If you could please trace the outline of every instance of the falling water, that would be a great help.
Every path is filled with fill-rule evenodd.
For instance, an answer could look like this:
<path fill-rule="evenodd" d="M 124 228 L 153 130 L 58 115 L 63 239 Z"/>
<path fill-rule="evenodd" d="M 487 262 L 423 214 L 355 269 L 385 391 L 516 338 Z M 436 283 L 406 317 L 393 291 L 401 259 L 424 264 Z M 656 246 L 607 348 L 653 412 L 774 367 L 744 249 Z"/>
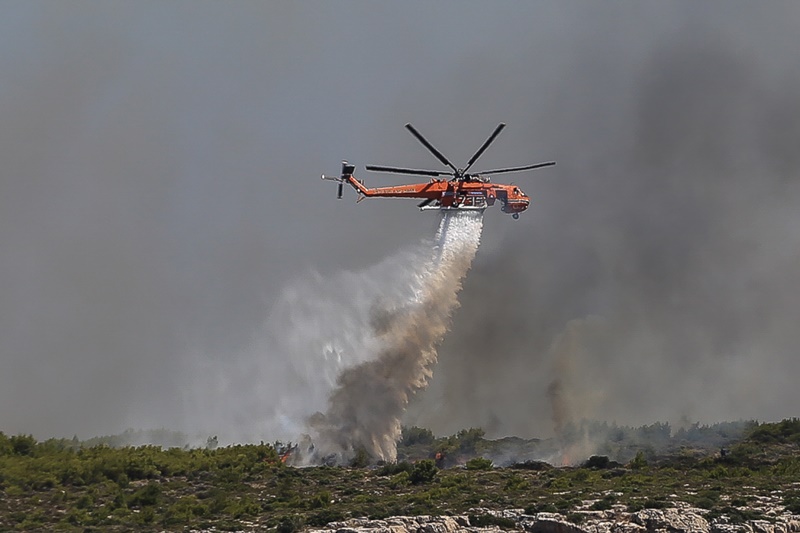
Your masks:
<path fill-rule="evenodd" d="M 458 295 L 462 282 L 478 249 L 482 227 L 482 212 L 443 212 L 431 253 L 425 261 L 425 267 L 418 271 L 411 297 L 404 301 L 382 302 L 371 310 L 370 323 L 378 343 L 375 352 L 362 363 L 344 370 L 338 376 L 335 387 L 329 397 L 327 413 L 314 415 L 310 422 L 317 457 L 336 455 L 340 461 L 346 461 L 362 448 L 374 459 L 392 461 L 396 459 L 396 447 L 401 431 L 401 418 L 411 398 L 417 391 L 426 387 L 437 359 L 437 348 L 450 327 L 452 313 L 458 306 Z"/>

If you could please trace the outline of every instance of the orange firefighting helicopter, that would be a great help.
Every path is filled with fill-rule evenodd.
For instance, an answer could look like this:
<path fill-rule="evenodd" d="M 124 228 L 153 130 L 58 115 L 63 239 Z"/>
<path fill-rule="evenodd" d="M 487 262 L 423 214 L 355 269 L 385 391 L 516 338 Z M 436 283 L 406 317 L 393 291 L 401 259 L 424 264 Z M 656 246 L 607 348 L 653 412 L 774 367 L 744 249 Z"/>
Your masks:
<path fill-rule="evenodd" d="M 343 160 L 341 177 L 321 175 L 322 180 L 339 181 L 337 199 L 342 198 L 344 184 L 349 183 L 359 194 L 358 202 L 367 197 L 420 198 L 424 200 L 417 206 L 422 210 L 438 209 L 443 210 L 475 210 L 482 211 L 499 200 L 504 213 L 511 214 L 514 219 L 518 219 L 520 213 L 527 209 L 530 203 L 529 197 L 517 186 L 491 183 L 490 175 L 525 171 L 555 165 L 553 161 L 524 166 L 490 170 L 476 173 L 467 173 L 472 166 L 507 125 L 501 122 L 489 137 L 469 160 L 463 169 L 457 168 L 410 124 L 404 125 L 438 160 L 451 169 L 451 171 L 441 171 L 370 165 L 364 167 L 370 171 L 426 176 L 432 176 L 430 182 L 394 186 L 370 188 L 365 187 L 362 180 L 357 179 L 352 175 L 356 167 Z M 443 179 L 439 176 L 453 176 L 448 179 Z"/>

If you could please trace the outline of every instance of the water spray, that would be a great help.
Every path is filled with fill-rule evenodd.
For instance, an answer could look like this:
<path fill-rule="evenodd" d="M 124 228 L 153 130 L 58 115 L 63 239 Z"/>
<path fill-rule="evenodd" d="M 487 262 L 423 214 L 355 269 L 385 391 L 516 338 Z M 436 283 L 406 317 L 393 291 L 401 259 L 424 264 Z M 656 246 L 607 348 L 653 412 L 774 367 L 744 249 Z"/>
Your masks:
<path fill-rule="evenodd" d="M 413 290 L 404 301 L 383 302 L 371 310 L 370 322 L 376 341 L 373 353 L 367 354 L 362 363 L 343 370 L 338 376 L 335 387 L 329 396 L 327 412 L 314 415 L 309 421 L 314 445 L 311 460 L 331 460 L 341 463 L 349 461 L 359 450 L 363 450 L 374 460 L 395 461 L 401 430 L 401 418 L 414 394 L 427 386 L 437 359 L 437 349 L 449 328 L 453 311 L 458 307 L 458 296 L 462 281 L 470 267 L 478 248 L 482 227 L 482 213 L 474 211 L 444 211 L 430 254 L 413 283 Z"/>

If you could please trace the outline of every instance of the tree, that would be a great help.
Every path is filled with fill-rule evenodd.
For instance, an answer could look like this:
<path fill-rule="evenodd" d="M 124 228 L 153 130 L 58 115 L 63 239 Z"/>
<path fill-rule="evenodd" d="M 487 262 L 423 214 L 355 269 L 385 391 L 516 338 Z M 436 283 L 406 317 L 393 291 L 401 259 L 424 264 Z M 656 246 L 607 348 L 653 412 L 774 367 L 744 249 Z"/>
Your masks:
<path fill-rule="evenodd" d="M 402 426 L 402 433 L 401 442 L 403 446 L 411 446 L 415 444 L 421 444 L 425 445 L 433 443 L 435 439 L 434 435 L 430 430 L 416 426 L 408 427 Z"/>
<path fill-rule="evenodd" d="M 433 480 L 439 470 L 435 465 L 434 461 L 429 459 L 428 459 L 417 462 L 414 466 L 414 468 L 409 476 L 411 483 L 415 485 L 429 482 Z"/>
<path fill-rule="evenodd" d="M 350 461 L 350 466 L 354 468 L 363 468 L 369 465 L 372 461 L 372 460 L 368 452 L 362 447 L 357 448 L 354 457 Z"/>
<path fill-rule="evenodd" d="M 37 442 L 35 438 L 31 435 L 16 435 L 18 436 L 13 436 L 9 439 L 13 453 L 17 455 L 28 456 L 32 455 Z"/>
<path fill-rule="evenodd" d="M 5 455 L 10 455 L 13 450 L 10 439 L 2 432 L 0 432 L 0 456 Z"/>
<path fill-rule="evenodd" d="M 646 468 L 648 465 L 644 452 L 639 450 L 633 460 L 629 464 L 632 469 L 639 469 Z"/>
<path fill-rule="evenodd" d="M 460 430 L 457 435 L 457 437 L 459 444 L 459 448 L 462 453 L 474 453 L 476 450 L 476 446 L 483 438 L 486 432 L 481 428 L 471 428 L 467 430 Z"/>

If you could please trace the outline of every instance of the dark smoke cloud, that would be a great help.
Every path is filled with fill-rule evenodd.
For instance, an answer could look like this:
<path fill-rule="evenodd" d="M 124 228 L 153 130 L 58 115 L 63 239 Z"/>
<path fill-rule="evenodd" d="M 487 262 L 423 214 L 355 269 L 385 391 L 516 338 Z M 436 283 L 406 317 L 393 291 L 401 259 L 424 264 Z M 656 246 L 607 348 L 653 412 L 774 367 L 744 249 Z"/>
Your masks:
<path fill-rule="evenodd" d="M 686 416 L 703 419 L 788 416 L 796 403 L 797 225 L 800 111 L 796 4 L 751 5 L 732 2 L 607 4 L 548 3 L 328 4 L 107 3 L 74 1 L 67 4 L 11 3 L 0 22 L 2 84 L 0 92 L 0 430 L 48 436 L 106 434 L 137 426 L 271 438 L 273 413 L 291 403 L 289 392 L 316 386 L 315 366 L 288 356 L 271 330 L 293 322 L 285 304 L 296 287 L 317 289 L 370 266 L 435 231 L 435 221 L 404 201 L 339 202 L 317 175 L 336 172 L 343 157 L 359 165 L 378 163 L 438 168 L 436 160 L 401 129 L 411 121 L 449 157 L 462 165 L 500 120 L 510 126 L 475 166 L 479 169 L 558 159 L 558 167 L 515 178 L 535 201 L 519 222 L 488 211 L 482 244 L 432 382 L 407 419 L 444 433 L 479 424 L 497 434 L 540 435 L 553 429 L 546 391 L 555 376 L 550 347 L 571 320 L 602 316 L 607 333 L 598 352 L 584 348 L 569 381 L 602 389 L 596 411 L 622 423 Z M 383 183 L 387 176 L 368 175 L 367 184 Z"/>
<path fill-rule="evenodd" d="M 559 79 L 567 96 L 559 95 L 548 116 L 564 120 L 561 107 L 578 86 L 590 92 L 572 103 L 589 112 L 549 131 L 555 136 L 548 144 L 561 143 L 557 178 L 538 177 L 527 189 L 540 199 L 524 229 L 505 238 L 491 254 L 481 254 L 465 287 L 463 307 L 444 349 L 429 401 L 446 407 L 433 416 L 423 400 L 414 423 L 440 424 L 447 432 L 478 421 L 499 434 L 541 435 L 553 429 L 550 414 L 631 423 L 678 420 L 682 417 L 703 420 L 793 417 L 798 398 L 787 377 L 798 371 L 796 322 L 800 281 L 799 243 L 800 167 L 796 147 L 800 141 L 800 110 L 794 97 L 800 89 L 798 64 L 790 58 L 782 24 L 776 21 L 776 33 L 755 43 L 755 32 L 763 30 L 763 13 L 755 30 L 733 31 L 734 13 L 727 11 L 716 20 L 698 21 L 686 13 L 669 38 L 630 39 L 636 58 L 587 51 L 593 76 L 575 69 Z M 564 350 L 553 349 L 554 340 L 571 337 L 569 367 L 564 366 Z M 573 320 L 593 315 L 603 318 L 602 336 L 587 322 Z"/>

